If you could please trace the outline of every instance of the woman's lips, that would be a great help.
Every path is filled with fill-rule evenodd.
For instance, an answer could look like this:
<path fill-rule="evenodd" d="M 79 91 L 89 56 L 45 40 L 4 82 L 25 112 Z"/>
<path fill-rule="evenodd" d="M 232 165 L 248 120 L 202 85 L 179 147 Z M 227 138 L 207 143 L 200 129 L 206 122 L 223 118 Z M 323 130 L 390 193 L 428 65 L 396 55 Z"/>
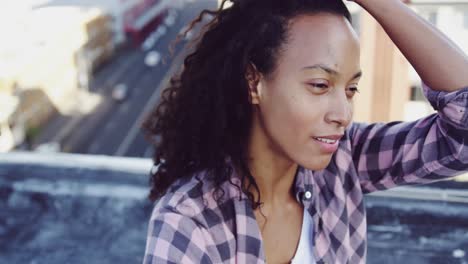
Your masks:
<path fill-rule="evenodd" d="M 340 138 L 341 140 L 342 135 L 331 135 L 333 136 L 316 137 L 312 137 L 319 145 L 321 150 L 324 152 L 329 153 L 333 153 L 338 149 L 339 143 Z"/>

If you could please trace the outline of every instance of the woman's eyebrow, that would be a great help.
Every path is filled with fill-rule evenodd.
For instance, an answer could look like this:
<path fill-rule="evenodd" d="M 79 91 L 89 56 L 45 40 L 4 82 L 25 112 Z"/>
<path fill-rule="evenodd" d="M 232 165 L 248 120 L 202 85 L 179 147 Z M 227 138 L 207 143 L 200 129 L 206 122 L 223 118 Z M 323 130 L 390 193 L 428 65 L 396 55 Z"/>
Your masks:
<path fill-rule="evenodd" d="M 318 69 L 326 72 L 331 75 L 339 75 L 339 73 L 335 70 L 323 64 L 314 64 L 316 65 L 308 66 L 307 66 L 301 69 L 303 70 Z M 352 80 L 356 79 L 362 76 L 362 71 L 360 71 L 353 75 L 354 76 L 350 79 Z"/>

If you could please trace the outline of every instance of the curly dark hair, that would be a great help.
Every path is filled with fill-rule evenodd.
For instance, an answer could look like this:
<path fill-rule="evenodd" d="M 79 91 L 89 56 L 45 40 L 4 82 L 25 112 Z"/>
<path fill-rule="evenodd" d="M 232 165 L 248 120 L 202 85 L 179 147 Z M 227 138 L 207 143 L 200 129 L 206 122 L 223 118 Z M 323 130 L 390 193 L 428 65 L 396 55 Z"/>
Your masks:
<path fill-rule="evenodd" d="M 254 209 L 260 205 L 260 195 L 258 187 L 248 167 L 247 144 L 252 126 L 253 112 L 246 73 L 249 65 L 254 65 L 257 71 L 268 77 L 274 73 L 277 58 L 288 37 L 289 22 L 296 16 L 324 12 L 343 16 L 351 22 L 351 16 L 342 0 L 223 0 L 218 10 L 203 10 L 195 20 L 190 23 L 189 30 L 206 17 L 210 18 L 194 44 L 191 52 L 184 60 L 182 71 L 171 79 L 167 88 L 162 92 L 160 102 L 148 116 L 142 126 L 146 137 L 155 147 L 153 162 L 157 170 L 151 172 L 150 179 L 151 190 L 148 197 L 152 202 L 161 197 L 176 180 L 193 176 L 196 172 L 204 170 L 220 192 L 220 185 L 228 180 L 232 172 L 232 166 L 227 166 L 226 159 L 230 160 L 241 177 L 241 186 L 237 186 L 252 202 Z M 251 187 L 257 192 L 256 202 Z M 231 6 L 224 8 L 227 2 L 232 2 Z"/>

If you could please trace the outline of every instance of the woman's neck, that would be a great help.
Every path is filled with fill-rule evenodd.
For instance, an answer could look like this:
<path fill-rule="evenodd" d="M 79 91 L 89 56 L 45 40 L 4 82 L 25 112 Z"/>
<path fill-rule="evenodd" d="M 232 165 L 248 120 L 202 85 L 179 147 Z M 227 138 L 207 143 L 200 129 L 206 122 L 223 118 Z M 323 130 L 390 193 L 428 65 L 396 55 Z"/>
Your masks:
<path fill-rule="evenodd" d="M 257 156 L 257 157 L 251 159 L 249 163 L 250 172 L 255 180 L 260 192 L 260 196 L 262 204 L 267 204 L 273 206 L 284 204 L 285 201 L 291 200 L 292 196 L 291 190 L 293 186 L 296 173 L 298 166 L 297 164 L 282 165 L 282 166 L 277 163 L 269 162 Z"/>
<path fill-rule="evenodd" d="M 274 146 L 258 125 L 254 125 L 251 135 L 248 152 L 249 155 L 248 166 L 252 175 L 256 182 L 260 192 L 261 202 L 265 205 L 275 206 L 278 205 L 282 205 L 293 198 L 291 190 L 293 186 L 296 173 L 298 168 L 298 164 L 287 158 L 285 154 L 281 153 L 276 146 Z M 253 191 L 255 199 L 258 200 L 257 193 Z"/>

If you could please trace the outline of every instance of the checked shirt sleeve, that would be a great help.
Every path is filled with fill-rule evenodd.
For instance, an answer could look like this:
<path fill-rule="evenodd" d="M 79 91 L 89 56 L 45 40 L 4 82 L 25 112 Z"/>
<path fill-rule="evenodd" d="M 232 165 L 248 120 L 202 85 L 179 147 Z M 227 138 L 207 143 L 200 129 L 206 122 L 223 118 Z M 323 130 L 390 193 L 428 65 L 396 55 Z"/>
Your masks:
<path fill-rule="evenodd" d="M 144 255 L 143 264 L 158 263 L 175 263 L 179 264 L 192 263 L 213 263 L 208 254 L 207 247 L 208 241 L 206 240 L 207 236 L 207 231 L 196 224 L 196 222 L 189 217 L 183 215 L 174 210 L 165 208 L 158 208 L 157 213 L 153 213 L 149 223 L 145 254 Z"/>
<path fill-rule="evenodd" d="M 354 123 L 349 130 L 349 135 L 351 140 L 352 158 L 364 193 L 387 189 L 401 185 L 419 184 L 428 183 L 458 175 L 468 170 L 468 87 L 452 92 L 445 92 L 432 90 L 423 83 L 423 92 L 437 113 L 431 115 L 413 122 L 399 122 L 368 124 Z"/>

